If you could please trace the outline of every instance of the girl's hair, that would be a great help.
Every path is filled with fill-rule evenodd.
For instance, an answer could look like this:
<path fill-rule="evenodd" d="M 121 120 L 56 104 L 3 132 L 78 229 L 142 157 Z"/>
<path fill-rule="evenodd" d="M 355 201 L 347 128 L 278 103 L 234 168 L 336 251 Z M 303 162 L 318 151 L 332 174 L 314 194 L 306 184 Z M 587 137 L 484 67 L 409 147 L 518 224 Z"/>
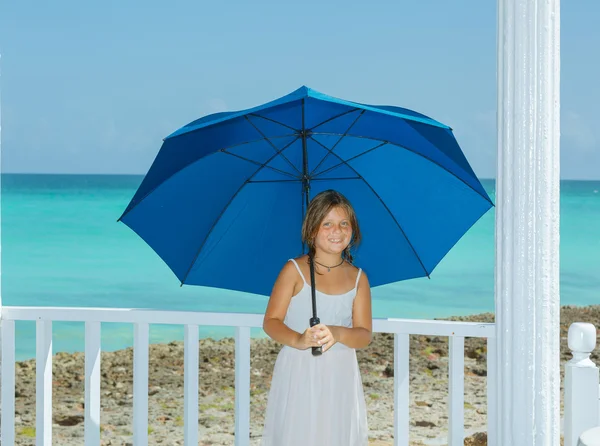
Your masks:
<path fill-rule="evenodd" d="M 322 222 L 330 211 L 334 208 L 341 208 L 346 211 L 352 230 L 352 237 L 350 243 L 344 250 L 342 254 L 342 258 L 352 264 L 353 259 L 351 248 L 358 245 L 361 240 L 361 234 L 356 214 L 352 206 L 346 197 L 340 193 L 334 190 L 326 190 L 314 196 L 309 205 L 304 220 L 302 228 L 302 241 L 308 245 L 309 249 L 309 256 L 314 256 L 315 252 L 315 245 L 314 241 L 316 237 Z"/>

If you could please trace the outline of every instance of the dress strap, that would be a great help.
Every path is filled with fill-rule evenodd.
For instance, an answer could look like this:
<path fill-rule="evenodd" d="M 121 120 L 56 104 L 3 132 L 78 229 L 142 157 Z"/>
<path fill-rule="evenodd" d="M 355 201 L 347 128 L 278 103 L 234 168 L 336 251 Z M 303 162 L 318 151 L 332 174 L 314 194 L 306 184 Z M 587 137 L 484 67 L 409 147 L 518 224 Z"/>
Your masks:
<path fill-rule="evenodd" d="M 360 267 L 359 270 L 356 281 L 355 288 L 359 287 L 358 286 L 359 281 L 361 276 L 362 270 Z"/>
<path fill-rule="evenodd" d="M 295 260 L 296 259 L 289 259 L 295 266 L 302 279 L 305 284 L 307 284 L 307 282 L 299 267 L 299 266 Z"/>

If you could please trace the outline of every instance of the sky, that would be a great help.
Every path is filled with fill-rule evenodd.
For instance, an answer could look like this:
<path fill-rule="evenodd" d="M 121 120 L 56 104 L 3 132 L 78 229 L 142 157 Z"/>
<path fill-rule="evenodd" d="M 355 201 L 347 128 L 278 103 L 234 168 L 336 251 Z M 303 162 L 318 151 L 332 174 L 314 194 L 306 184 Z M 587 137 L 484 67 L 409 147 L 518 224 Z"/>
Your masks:
<path fill-rule="evenodd" d="M 196 118 L 218 111 L 245 109 L 284 95 L 304 85 L 329 95 L 363 103 L 396 105 L 416 110 L 451 126 L 476 174 L 484 179 L 496 177 L 496 0 L 402 0 L 365 2 L 356 0 L 250 1 L 165 1 L 143 0 L 87 2 L 69 0 L 43 1 L 4 0 L 0 5 L 0 98 L 2 126 L 2 171 L 25 173 L 88 173 L 143 174 L 149 168 L 165 136 Z M 565 179 L 600 179 L 600 126 L 596 122 L 600 109 L 600 56 L 600 29 L 595 22 L 600 15 L 600 3 L 596 0 L 561 1 L 561 177 Z"/>

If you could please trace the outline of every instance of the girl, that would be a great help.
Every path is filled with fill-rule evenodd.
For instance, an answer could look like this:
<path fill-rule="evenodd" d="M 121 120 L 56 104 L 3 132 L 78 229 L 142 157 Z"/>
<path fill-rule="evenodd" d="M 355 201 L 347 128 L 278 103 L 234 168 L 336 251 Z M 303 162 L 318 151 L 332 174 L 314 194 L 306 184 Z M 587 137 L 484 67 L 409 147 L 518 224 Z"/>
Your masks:
<path fill-rule="evenodd" d="M 275 364 L 265 420 L 262 446 L 364 446 L 368 444 L 368 433 L 365 402 L 355 349 L 365 347 L 370 344 L 372 325 L 370 287 L 365 273 L 353 265 L 350 248 L 360 243 L 361 236 L 355 212 L 347 199 L 337 191 L 327 190 L 315 196 L 308 207 L 302 229 L 303 242 L 309 246 L 309 254 L 288 261 L 282 269 L 274 285 L 264 318 L 263 328 L 270 337 L 283 345 Z M 321 324 L 310 327 L 309 320 L 312 315 L 311 286 L 316 286 L 317 308 Z M 314 259 L 315 283 L 310 283 L 310 257 Z M 322 356 L 313 356 L 310 348 L 322 346 Z"/>

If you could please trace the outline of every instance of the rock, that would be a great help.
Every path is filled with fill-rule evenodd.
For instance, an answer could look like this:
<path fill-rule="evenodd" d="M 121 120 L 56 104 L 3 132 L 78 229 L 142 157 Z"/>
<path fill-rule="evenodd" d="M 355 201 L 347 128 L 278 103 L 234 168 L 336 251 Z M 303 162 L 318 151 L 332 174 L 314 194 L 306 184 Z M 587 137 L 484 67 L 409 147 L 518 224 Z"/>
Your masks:
<path fill-rule="evenodd" d="M 420 427 L 427 427 L 427 428 L 431 427 L 435 427 L 438 426 L 434 423 L 429 421 L 419 420 L 415 422 L 415 426 Z"/>
<path fill-rule="evenodd" d="M 477 360 L 481 358 L 481 357 L 485 358 L 486 354 L 485 348 L 473 347 L 469 347 L 471 348 L 467 348 L 465 352 L 465 356 L 471 359 L 475 359 Z"/>
<path fill-rule="evenodd" d="M 420 407 L 432 407 L 433 405 L 433 404 L 428 402 L 422 401 L 416 401 L 415 404 Z"/>
<path fill-rule="evenodd" d="M 479 432 L 469 437 L 465 438 L 464 442 L 464 446 L 487 446 L 487 434 L 483 432 Z"/>
<path fill-rule="evenodd" d="M 79 415 L 71 415 L 69 416 L 55 416 L 53 422 L 56 424 L 60 426 L 74 426 L 84 422 L 84 417 Z"/>
<path fill-rule="evenodd" d="M 431 361 L 428 361 L 426 367 L 431 371 L 436 370 L 440 368 L 437 364 Z"/>
<path fill-rule="evenodd" d="M 472 373 L 478 376 L 484 377 L 487 376 L 487 371 L 485 367 L 474 367 L 470 369 Z"/>

